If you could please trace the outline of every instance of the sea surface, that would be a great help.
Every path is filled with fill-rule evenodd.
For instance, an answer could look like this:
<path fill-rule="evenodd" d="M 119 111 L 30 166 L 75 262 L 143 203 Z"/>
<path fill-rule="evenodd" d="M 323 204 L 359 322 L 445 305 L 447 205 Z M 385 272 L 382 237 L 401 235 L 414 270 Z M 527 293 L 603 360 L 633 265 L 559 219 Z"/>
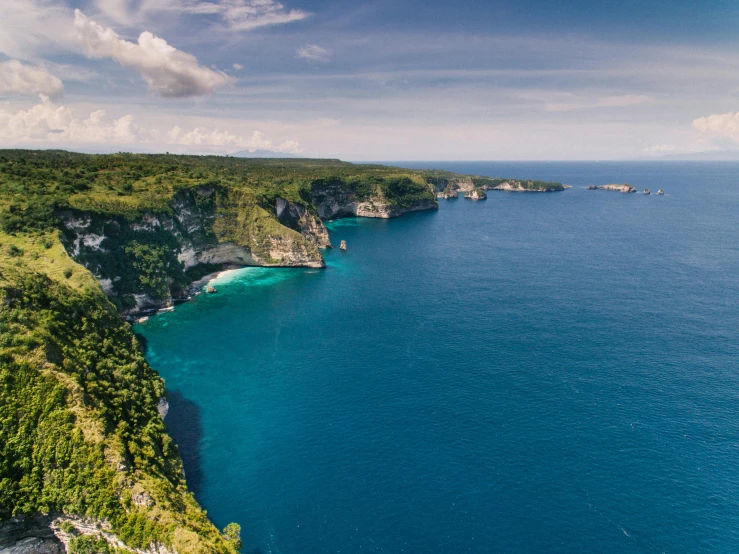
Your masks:
<path fill-rule="evenodd" d="M 250 268 L 226 274 L 216 284 L 218 294 L 202 295 L 135 328 L 147 340 L 147 358 L 166 380 L 172 405 L 166 424 L 182 450 L 189 485 L 219 527 L 236 520 L 241 526 L 245 553 L 358 553 L 631 552 L 729 553 L 739 548 L 739 163 L 450 163 L 402 164 L 486 175 L 562 181 L 574 188 L 546 195 L 489 191 L 487 201 L 441 200 L 438 212 L 414 213 L 395 220 L 345 219 L 330 224 L 332 242 L 347 241 L 348 251 L 326 251 L 327 270 Z M 649 195 L 584 190 L 585 185 L 625 182 L 654 191 Z"/>

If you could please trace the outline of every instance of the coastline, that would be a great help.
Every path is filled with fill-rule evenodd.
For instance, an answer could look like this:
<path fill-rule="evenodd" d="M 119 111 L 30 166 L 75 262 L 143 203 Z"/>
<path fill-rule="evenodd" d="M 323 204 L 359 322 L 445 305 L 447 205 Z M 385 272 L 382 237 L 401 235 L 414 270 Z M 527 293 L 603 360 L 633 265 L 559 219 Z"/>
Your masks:
<path fill-rule="evenodd" d="M 223 269 L 216 272 L 210 273 L 197 280 L 190 283 L 189 288 L 191 292 L 191 296 L 199 293 L 205 287 L 216 281 L 221 277 L 227 274 L 243 269 L 250 266 L 243 266 L 239 267 L 235 266 Z"/>

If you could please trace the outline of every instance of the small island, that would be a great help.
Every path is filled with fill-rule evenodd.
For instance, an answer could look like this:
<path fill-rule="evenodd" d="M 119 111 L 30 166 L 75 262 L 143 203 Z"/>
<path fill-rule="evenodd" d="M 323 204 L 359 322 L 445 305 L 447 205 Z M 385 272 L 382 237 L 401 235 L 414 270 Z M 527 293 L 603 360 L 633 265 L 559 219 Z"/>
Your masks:
<path fill-rule="evenodd" d="M 624 193 L 636 193 L 638 189 L 628 184 L 605 184 L 607 185 L 595 186 L 588 186 L 586 190 L 599 190 L 614 191 Z"/>

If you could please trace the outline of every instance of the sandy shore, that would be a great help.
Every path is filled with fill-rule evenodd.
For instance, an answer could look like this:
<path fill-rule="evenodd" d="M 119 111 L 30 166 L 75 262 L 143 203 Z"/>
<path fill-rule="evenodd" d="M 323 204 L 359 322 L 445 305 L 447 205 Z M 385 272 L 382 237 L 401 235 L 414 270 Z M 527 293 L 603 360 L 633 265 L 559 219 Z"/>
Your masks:
<path fill-rule="evenodd" d="M 239 267 L 231 268 L 208 274 L 204 276 L 200 279 L 192 282 L 189 286 L 194 289 L 197 288 L 202 288 L 208 285 L 219 278 L 230 273 L 237 271 L 243 268 Z"/>

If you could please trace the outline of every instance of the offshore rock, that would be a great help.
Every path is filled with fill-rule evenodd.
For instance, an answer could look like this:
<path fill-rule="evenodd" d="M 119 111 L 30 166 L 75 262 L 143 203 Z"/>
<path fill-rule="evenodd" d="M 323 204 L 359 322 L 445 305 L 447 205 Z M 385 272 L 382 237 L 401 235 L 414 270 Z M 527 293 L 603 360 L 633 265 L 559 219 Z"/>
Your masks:
<path fill-rule="evenodd" d="M 476 188 L 471 191 L 466 192 L 464 196 L 465 198 L 470 199 L 476 201 L 480 200 L 484 200 L 488 197 L 483 190 Z"/>
<path fill-rule="evenodd" d="M 596 187 L 600 190 L 613 191 L 624 193 L 635 193 L 637 192 L 636 188 L 628 184 L 609 184 Z"/>

